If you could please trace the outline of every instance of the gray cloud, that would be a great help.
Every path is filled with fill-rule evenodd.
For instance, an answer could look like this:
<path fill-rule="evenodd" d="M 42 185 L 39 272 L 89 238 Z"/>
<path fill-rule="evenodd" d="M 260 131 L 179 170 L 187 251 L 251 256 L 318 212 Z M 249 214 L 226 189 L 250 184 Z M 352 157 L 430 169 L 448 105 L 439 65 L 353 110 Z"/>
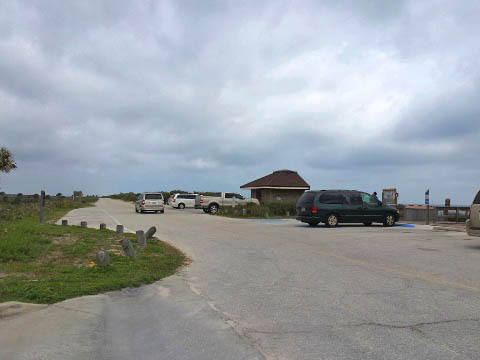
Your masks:
<path fill-rule="evenodd" d="M 479 4 L 469 3 L 398 1 L 262 2 L 86 1 L 4 1 L 0 6 L 0 144 L 14 151 L 20 169 L 2 177 L 1 189 L 10 192 L 37 192 L 41 186 L 53 193 L 81 188 L 90 193 L 107 193 L 150 189 L 237 190 L 241 184 L 280 168 L 297 169 L 314 188 L 345 187 L 379 191 L 383 186 L 397 186 L 403 201 L 419 202 L 425 187 L 432 187 L 433 201 L 448 197 L 467 203 L 478 186 L 472 179 L 479 177 L 480 169 L 473 166 L 480 151 L 479 90 L 480 49 L 476 35 L 480 30 L 476 15 Z"/>

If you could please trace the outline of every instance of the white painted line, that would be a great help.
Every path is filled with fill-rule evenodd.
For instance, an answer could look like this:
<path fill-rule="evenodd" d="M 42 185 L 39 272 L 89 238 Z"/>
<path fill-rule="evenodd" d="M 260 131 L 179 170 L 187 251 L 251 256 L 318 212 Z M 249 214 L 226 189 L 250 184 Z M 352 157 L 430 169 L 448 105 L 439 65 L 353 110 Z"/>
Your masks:
<path fill-rule="evenodd" d="M 109 217 L 118 225 L 122 225 L 116 218 L 111 215 L 103 208 L 102 208 L 99 206 L 100 209 Z M 124 231 L 132 233 L 136 233 L 135 232 L 124 226 Z"/>

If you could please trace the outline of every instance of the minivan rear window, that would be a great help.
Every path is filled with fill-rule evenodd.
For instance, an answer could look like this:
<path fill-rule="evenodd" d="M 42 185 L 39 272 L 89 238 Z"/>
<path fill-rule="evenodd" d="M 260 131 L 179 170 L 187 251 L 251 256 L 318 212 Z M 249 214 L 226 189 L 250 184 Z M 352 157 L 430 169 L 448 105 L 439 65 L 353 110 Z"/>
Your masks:
<path fill-rule="evenodd" d="M 297 203 L 299 204 L 297 205 L 312 204 L 313 204 L 314 200 L 315 197 L 317 193 L 313 191 L 307 191 L 300 197 Z"/>
<path fill-rule="evenodd" d="M 480 204 L 480 191 L 479 191 L 476 196 L 473 202 L 473 204 Z"/>
<path fill-rule="evenodd" d="M 162 194 L 145 194 L 145 199 L 148 200 L 162 200 L 163 198 Z"/>

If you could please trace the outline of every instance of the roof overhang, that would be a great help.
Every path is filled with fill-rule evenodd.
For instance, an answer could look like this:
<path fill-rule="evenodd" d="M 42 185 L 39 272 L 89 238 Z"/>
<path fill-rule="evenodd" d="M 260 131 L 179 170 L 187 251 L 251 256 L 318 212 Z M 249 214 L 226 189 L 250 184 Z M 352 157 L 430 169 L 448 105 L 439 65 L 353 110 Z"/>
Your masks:
<path fill-rule="evenodd" d="M 265 186 L 261 186 L 257 187 L 240 187 L 243 189 L 247 190 L 266 189 L 278 189 L 295 190 L 308 190 L 311 188 L 309 187 L 283 187 Z"/>

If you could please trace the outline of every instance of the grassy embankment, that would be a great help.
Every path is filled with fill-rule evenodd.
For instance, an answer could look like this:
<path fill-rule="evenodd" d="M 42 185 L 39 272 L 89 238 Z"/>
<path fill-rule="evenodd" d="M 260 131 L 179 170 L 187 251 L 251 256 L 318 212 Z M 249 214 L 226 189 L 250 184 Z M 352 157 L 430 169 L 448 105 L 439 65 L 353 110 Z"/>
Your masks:
<path fill-rule="evenodd" d="M 231 217 L 246 218 L 294 218 L 296 213 L 295 204 L 269 203 L 271 204 L 263 204 L 259 205 L 253 204 L 247 204 L 247 206 L 225 207 L 220 209 L 217 214 L 221 216 Z M 243 209 L 246 209 L 245 216 Z"/>
<path fill-rule="evenodd" d="M 124 256 L 115 233 L 109 230 L 83 229 L 77 226 L 55 226 L 53 222 L 72 209 L 91 205 L 97 198 L 85 198 L 80 201 L 74 201 L 66 199 L 47 200 L 46 215 L 47 224 L 42 225 L 38 224 L 38 203 L 16 203 L 0 202 L 0 302 L 12 300 L 37 303 L 52 303 L 76 296 L 89 295 L 116 289 L 150 283 L 172 274 L 185 262 L 185 256 L 175 248 L 156 240 L 149 241 L 146 248 L 137 247 L 133 236 L 127 233 L 124 237 L 131 238 L 138 255 L 134 260 Z M 110 251 L 110 267 L 100 267 L 93 263 L 96 251 L 101 249 Z"/>

